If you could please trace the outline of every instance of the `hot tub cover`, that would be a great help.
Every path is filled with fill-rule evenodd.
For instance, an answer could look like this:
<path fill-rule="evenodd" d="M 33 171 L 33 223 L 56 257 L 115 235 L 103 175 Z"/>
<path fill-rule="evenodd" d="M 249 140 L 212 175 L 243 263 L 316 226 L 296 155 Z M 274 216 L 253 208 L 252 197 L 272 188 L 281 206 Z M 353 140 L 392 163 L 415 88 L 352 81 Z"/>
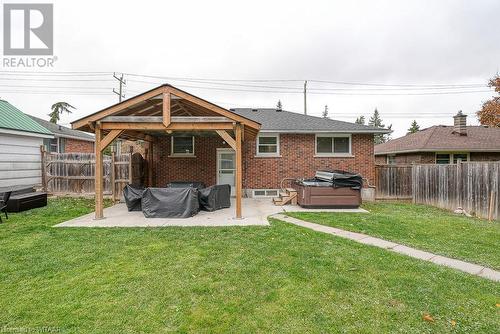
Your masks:
<path fill-rule="evenodd" d="M 199 201 L 201 209 L 210 212 L 224 208 L 229 208 L 231 204 L 230 203 L 231 186 L 228 184 L 221 185 L 216 185 L 199 190 Z"/>
<path fill-rule="evenodd" d="M 195 181 L 174 181 L 167 184 L 167 188 L 183 188 L 190 187 L 195 188 L 199 190 L 205 188 L 205 184 L 203 182 Z"/>
<path fill-rule="evenodd" d="M 346 171 L 336 170 L 331 171 L 327 170 L 321 170 L 317 171 L 315 177 L 311 179 L 307 179 L 302 181 L 304 185 L 311 186 L 328 186 L 327 184 L 333 187 L 340 188 L 345 187 L 349 187 L 353 189 L 362 189 L 362 176 L 358 174 L 352 173 Z"/>
<path fill-rule="evenodd" d="M 123 194 L 128 211 L 140 211 L 142 210 L 141 206 L 141 202 L 142 196 L 144 189 L 143 187 L 137 187 L 129 185 L 126 185 L 123 190 Z"/>
<path fill-rule="evenodd" d="M 187 218 L 196 215 L 199 211 L 198 190 L 189 186 L 188 188 L 146 188 L 142 196 L 142 209 L 143 213 L 146 218 Z"/>

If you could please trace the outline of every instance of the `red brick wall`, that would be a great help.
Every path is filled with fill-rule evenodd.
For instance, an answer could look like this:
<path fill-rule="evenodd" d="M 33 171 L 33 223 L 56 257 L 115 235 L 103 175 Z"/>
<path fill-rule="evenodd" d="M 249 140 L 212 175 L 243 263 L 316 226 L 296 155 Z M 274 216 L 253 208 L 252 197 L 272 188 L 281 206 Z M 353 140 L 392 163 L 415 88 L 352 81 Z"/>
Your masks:
<path fill-rule="evenodd" d="M 94 142 L 79 140 L 69 138 L 65 138 L 65 153 L 93 153 L 94 151 Z"/>
<path fill-rule="evenodd" d="M 218 136 L 213 136 L 195 137 L 195 141 L 194 152 L 196 157 L 168 157 L 171 153 L 171 148 L 170 137 L 166 137 L 157 138 L 154 143 L 153 152 L 154 165 L 153 170 L 154 180 L 155 186 L 164 187 L 168 182 L 175 181 L 199 181 L 204 182 L 207 186 L 216 184 L 216 156 L 217 148 L 228 148 L 229 146 L 223 144 L 223 140 Z"/>
<path fill-rule="evenodd" d="M 470 155 L 470 160 L 473 161 L 500 161 L 500 152 L 471 152 Z"/>
<path fill-rule="evenodd" d="M 370 185 L 374 183 L 374 172 L 373 135 L 352 135 L 352 153 L 354 157 L 341 158 L 337 157 L 315 157 L 315 134 L 280 134 L 280 152 L 281 158 L 271 158 L 255 157 L 256 149 L 256 145 L 254 141 L 246 143 L 244 147 L 244 155 L 246 157 L 244 164 L 244 178 L 243 187 L 253 189 L 275 189 L 280 187 L 280 182 L 283 178 L 288 177 L 297 178 L 314 176 L 315 171 L 321 169 L 340 169 L 359 173 L 370 181 Z"/>
<path fill-rule="evenodd" d="M 425 164 L 430 163 L 435 163 L 435 152 L 418 152 L 420 153 L 415 153 L 395 154 L 395 164 L 402 164 L 421 163 Z M 375 157 L 376 164 L 385 164 L 387 163 L 386 159 L 387 155 L 379 155 Z"/>
<path fill-rule="evenodd" d="M 279 188 L 281 179 L 285 177 L 312 177 L 317 169 L 339 169 L 357 172 L 369 179 L 370 184 L 374 184 L 374 171 L 375 161 L 373 153 L 373 135 L 352 135 L 352 151 L 353 157 L 315 157 L 315 136 L 311 134 L 280 134 L 280 152 L 281 158 L 265 157 L 255 157 L 256 149 L 256 141 L 245 141 L 243 148 L 243 188 L 254 189 L 274 189 Z M 216 184 L 216 148 L 228 148 L 219 136 L 195 137 L 195 158 L 188 158 L 170 157 L 170 137 L 157 138 L 154 144 L 153 154 L 154 164 L 154 178 L 156 186 L 165 186 L 168 182 L 178 180 L 186 180 L 201 181 L 208 185 Z"/>
<path fill-rule="evenodd" d="M 435 152 L 421 152 L 419 153 L 396 154 L 396 164 L 403 164 L 415 162 L 416 163 L 422 163 L 426 164 L 428 163 L 435 164 Z M 500 152 L 470 152 L 470 161 L 500 161 Z M 377 155 L 375 159 L 376 164 L 386 164 L 386 155 Z"/>

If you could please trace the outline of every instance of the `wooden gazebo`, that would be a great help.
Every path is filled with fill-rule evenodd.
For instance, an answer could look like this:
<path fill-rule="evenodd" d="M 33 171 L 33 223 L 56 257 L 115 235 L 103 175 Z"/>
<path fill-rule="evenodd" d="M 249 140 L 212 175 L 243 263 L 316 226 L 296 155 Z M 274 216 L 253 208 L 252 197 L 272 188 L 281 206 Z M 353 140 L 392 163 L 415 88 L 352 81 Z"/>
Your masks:
<path fill-rule="evenodd" d="M 117 138 L 133 140 L 144 140 L 148 151 L 148 186 L 153 186 L 152 159 L 154 149 L 154 137 L 163 134 L 171 134 L 176 131 L 183 132 L 189 131 L 194 132 L 209 131 L 217 133 L 235 152 L 236 164 L 235 189 L 236 201 L 236 218 L 242 218 L 242 141 L 249 139 L 254 139 L 259 132 L 260 124 L 170 85 L 165 84 L 73 122 L 71 128 L 95 133 L 96 170 L 95 175 L 95 219 L 103 219 L 103 150 Z"/>

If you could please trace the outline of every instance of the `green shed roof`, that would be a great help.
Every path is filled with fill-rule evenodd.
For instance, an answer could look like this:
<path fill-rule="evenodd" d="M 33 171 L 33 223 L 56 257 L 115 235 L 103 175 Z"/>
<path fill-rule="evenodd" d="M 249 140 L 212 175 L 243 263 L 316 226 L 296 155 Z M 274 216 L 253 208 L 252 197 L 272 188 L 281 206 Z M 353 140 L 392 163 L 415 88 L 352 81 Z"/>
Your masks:
<path fill-rule="evenodd" d="M 18 109 L 5 100 L 0 100 L 0 128 L 41 134 L 52 135 L 52 133 Z"/>

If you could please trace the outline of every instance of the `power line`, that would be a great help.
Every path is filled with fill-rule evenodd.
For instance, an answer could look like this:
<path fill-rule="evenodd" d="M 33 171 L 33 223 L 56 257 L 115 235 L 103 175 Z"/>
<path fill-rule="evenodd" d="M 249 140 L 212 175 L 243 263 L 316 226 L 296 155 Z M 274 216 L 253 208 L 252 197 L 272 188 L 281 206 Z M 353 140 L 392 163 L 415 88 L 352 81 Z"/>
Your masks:
<path fill-rule="evenodd" d="M 97 89 L 110 90 L 113 88 L 111 87 L 101 87 L 81 86 L 44 86 L 24 85 L 10 85 L 0 84 L 0 87 L 4 87 L 23 88 L 39 88 L 44 89 L 48 88 L 65 89 Z"/>

